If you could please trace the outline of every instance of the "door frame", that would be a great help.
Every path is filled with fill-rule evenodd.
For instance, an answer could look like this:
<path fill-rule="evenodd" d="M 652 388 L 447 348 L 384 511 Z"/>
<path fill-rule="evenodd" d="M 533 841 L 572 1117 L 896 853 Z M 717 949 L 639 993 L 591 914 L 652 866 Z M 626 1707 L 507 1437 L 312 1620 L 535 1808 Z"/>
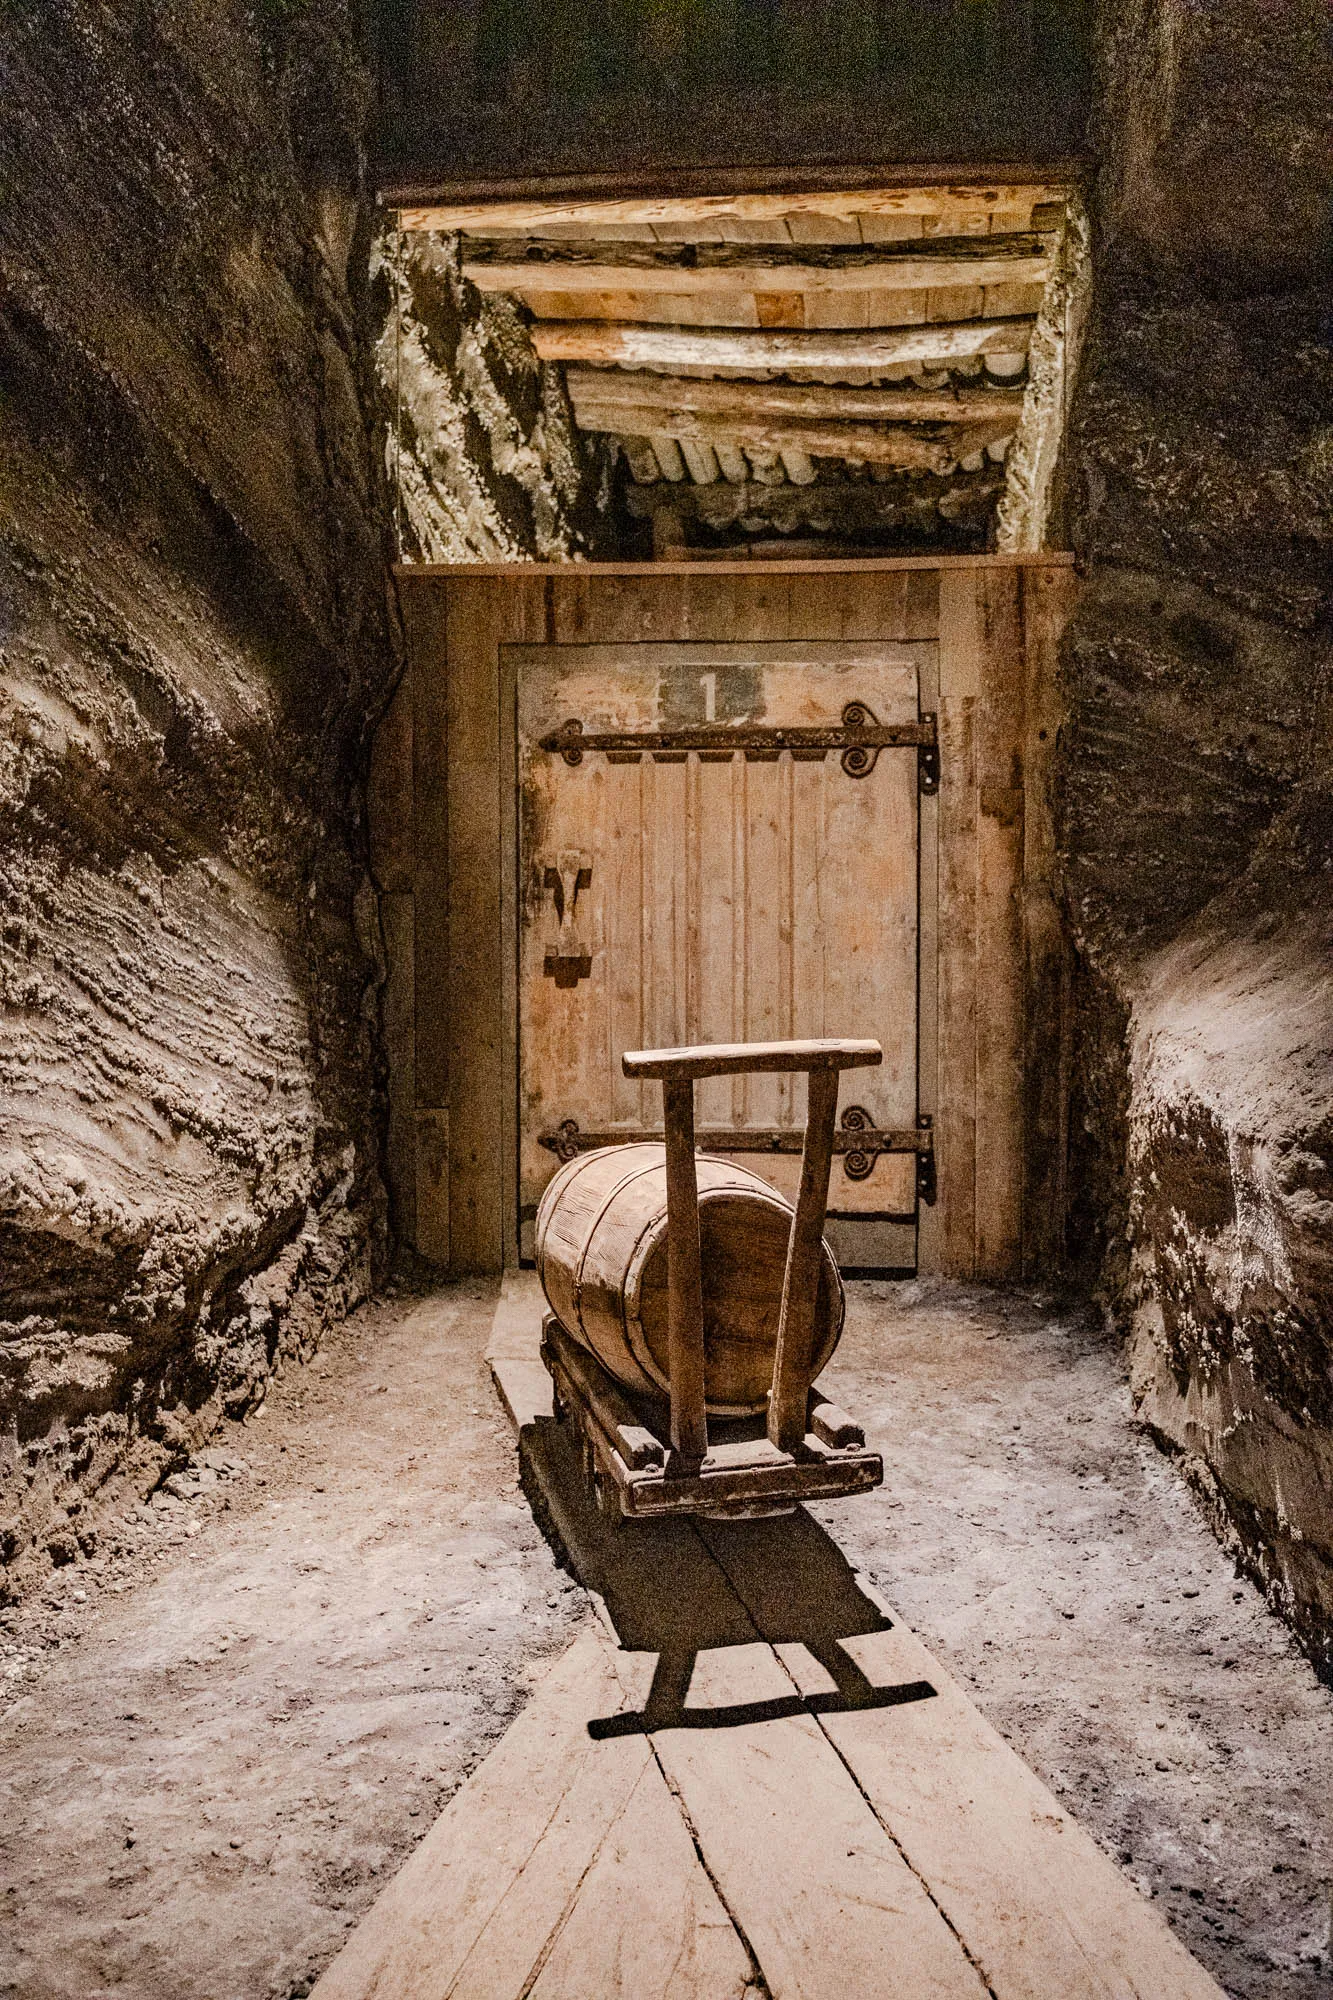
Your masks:
<path fill-rule="evenodd" d="M 372 863 L 387 969 L 381 1013 L 389 1062 L 387 1173 L 396 1238 L 457 1275 L 498 1271 L 517 1256 L 517 734 L 514 681 L 501 673 L 506 645 L 781 638 L 808 641 L 939 636 L 942 791 L 920 828 L 922 967 L 933 945 L 938 977 L 920 979 L 919 1034 L 938 1054 L 921 1062 L 920 1106 L 935 1111 L 939 1203 L 921 1214 L 918 1269 L 967 1277 L 1037 1275 L 1057 1268 L 1063 1237 L 1069 1018 L 1068 949 L 1057 898 L 1051 783 L 1058 730 L 1056 647 L 1075 592 L 1070 556 L 908 557 L 817 562 L 402 566 L 395 572 L 407 638 L 408 669 L 374 742 L 369 805 Z M 745 626 L 713 634 L 714 605 Z"/>

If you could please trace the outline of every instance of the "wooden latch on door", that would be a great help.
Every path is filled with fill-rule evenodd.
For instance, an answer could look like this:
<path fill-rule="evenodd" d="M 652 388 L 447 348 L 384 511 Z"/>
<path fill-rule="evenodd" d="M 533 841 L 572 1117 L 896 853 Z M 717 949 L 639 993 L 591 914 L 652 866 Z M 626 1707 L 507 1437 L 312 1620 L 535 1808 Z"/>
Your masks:
<path fill-rule="evenodd" d="M 560 853 L 555 864 L 544 865 L 541 889 L 553 896 L 559 933 L 558 948 L 545 954 L 544 975 L 553 979 L 558 989 L 569 990 L 592 974 L 592 954 L 577 942 L 573 926 L 580 896 L 592 883 L 592 862 L 585 854 L 566 849 Z"/>

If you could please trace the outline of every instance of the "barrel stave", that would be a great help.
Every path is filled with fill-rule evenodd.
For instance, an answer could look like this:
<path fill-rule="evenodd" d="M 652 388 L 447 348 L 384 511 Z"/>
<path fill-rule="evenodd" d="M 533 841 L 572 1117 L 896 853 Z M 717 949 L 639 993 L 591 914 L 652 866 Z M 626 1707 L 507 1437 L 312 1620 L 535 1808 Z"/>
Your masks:
<path fill-rule="evenodd" d="M 538 1269 L 549 1304 L 567 1330 L 630 1392 L 662 1399 L 668 1394 L 666 1176 L 664 1147 L 642 1143 L 586 1154 L 562 1169 L 545 1192 L 537 1220 Z M 725 1159 L 701 1154 L 697 1163 L 703 1267 L 707 1407 L 713 1418 L 762 1413 L 771 1382 L 792 1209 L 782 1196 L 756 1173 Z M 821 1369 L 841 1337 L 845 1298 L 835 1262 L 825 1243 L 816 1314 L 816 1357 Z"/>

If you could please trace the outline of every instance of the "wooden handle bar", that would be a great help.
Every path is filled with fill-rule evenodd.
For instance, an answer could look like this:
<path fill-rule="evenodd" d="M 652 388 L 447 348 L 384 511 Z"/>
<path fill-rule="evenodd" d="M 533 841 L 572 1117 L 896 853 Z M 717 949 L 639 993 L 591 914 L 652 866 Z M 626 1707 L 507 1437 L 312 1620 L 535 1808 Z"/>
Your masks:
<path fill-rule="evenodd" d="M 800 1187 L 789 1239 L 767 1426 L 769 1439 L 780 1451 L 795 1452 L 804 1438 L 811 1381 L 813 1339 L 839 1086 L 839 1071 L 882 1064 L 882 1047 L 873 1040 L 826 1039 L 626 1052 L 621 1061 L 625 1076 L 663 1081 L 667 1200 L 670 1422 L 673 1454 L 697 1467 L 708 1449 L 701 1242 L 695 1151 L 694 1086 L 697 1080 L 717 1076 L 766 1072 L 809 1073 L 809 1098 Z"/>
<path fill-rule="evenodd" d="M 883 1058 L 881 1045 L 872 1040 L 830 1039 L 729 1045 L 721 1044 L 660 1050 L 625 1052 L 621 1060 L 626 1077 L 680 1081 L 739 1074 L 833 1071 L 881 1065 Z"/>

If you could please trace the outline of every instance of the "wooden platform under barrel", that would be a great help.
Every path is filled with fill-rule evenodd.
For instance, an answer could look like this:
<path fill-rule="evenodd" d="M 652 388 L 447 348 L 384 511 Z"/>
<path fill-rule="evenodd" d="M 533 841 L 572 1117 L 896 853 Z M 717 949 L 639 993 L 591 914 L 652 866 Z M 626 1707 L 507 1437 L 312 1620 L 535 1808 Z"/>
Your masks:
<path fill-rule="evenodd" d="M 663 1081 L 666 1141 L 599 1150 L 568 1163 L 547 1189 L 537 1217 L 538 1272 L 550 1307 L 541 1351 L 555 1383 L 557 1412 L 575 1416 L 583 1436 L 585 1468 L 604 1505 L 628 1515 L 697 1511 L 736 1516 L 784 1511 L 801 1498 L 830 1497 L 880 1484 L 884 1468 L 857 1426 L 812 1389 L 841 1336 L 846 1301 L 834 1258 L 823 1236 L 840 1070 L 879 1064 L 883 1054 L 874 1041 L 818 1041 L 633 1052 L 622 1057 L 625 1072 Z M 756 1174 L 729 1160 L 695 1153 L 693 1089 L 698 1078 L 765 1071 L 805 1072 L 809 1078 L 809 1113 L 796 1208 Z"/>

